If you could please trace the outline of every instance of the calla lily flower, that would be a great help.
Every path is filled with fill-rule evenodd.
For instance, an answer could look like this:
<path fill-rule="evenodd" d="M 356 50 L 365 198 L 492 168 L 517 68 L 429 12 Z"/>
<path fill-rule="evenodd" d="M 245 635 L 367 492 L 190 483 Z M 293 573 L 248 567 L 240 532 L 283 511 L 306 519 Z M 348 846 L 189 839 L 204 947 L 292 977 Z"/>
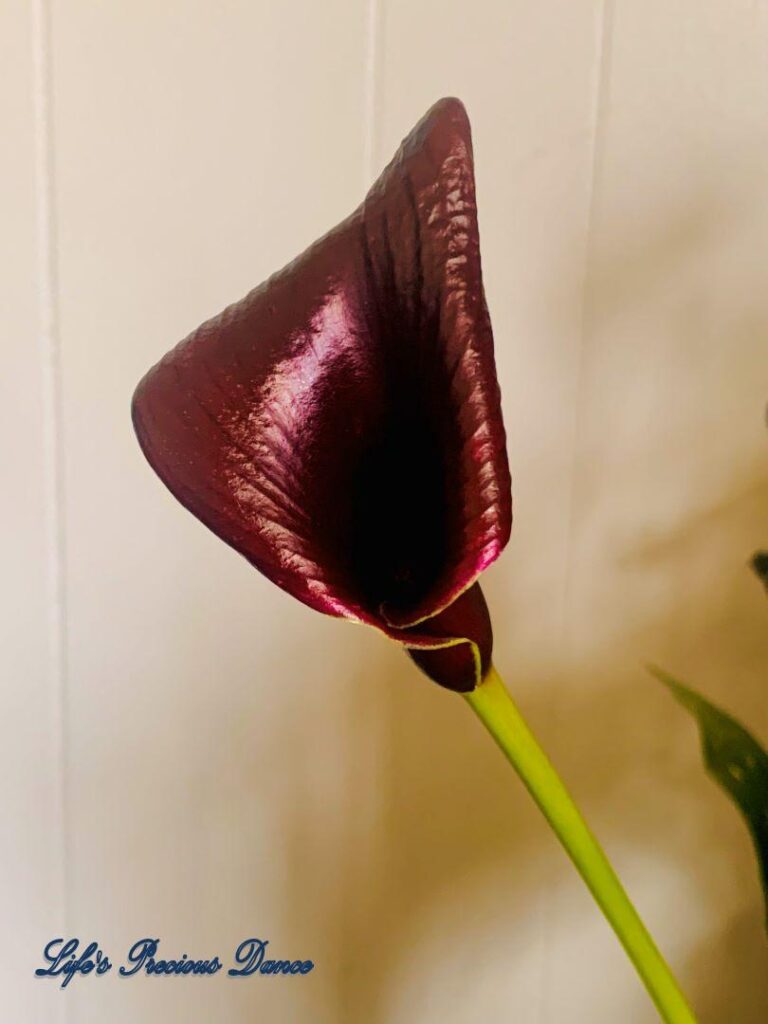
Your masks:
<path fill-rule="evenodd" d="M 695 1024 L 694 1016 L 601 849 L 492 665 L 492 627 L 478 578 L 506 546 L 511 530 L 511 491 L 490 321 L 482 284 L 470 125 L 461 102 L 444 98 L 412 130 L 357 210 L 282 270 L 178 344 L 141 380 L 134 397 L 132 419 L 148 462 L 180 502 L 277 585 L 317 611 L 373 626 L 405 647 L 418 666 L 436 682 L 463 695 L 524 782 L 619 936 L 668 1024 Z"/>
<path fill-rule="evenodd" d="M 492 630 L 478 577 L 498 556 L 509 539 L 511 523 L 510 480 L 490 324 L 482 283 L 471 135 L 467 114 L 458 99 L 443 99 L 415 126 L 364 200 L 350 216 L 282 270 L 193 333 L 150 370 L 137 388 L 133 405 L 134 427 L 149 463 L 181 503 L 281 588 L 320 612 L 372 625 L 403 645 L 430 678 L 453 690 L 472 691 L 491 666 Z"/>

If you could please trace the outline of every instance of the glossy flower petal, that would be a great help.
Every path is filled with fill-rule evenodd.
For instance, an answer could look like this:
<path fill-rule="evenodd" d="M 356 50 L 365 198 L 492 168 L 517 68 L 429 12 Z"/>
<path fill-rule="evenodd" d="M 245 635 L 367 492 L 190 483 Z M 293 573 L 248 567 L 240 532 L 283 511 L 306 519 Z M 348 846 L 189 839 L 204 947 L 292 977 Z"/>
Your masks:
<path fill-rule="evenodd" d="M 436 680 L 454 689 L 472 690 L 490 664 L 491 624 L 476 577 L 496 558 L 508 540 L 511 523 L 510 485 L 490 323 L 482 286 L 470 128 L 462 103 L 449 98 L 436 104 L 407 137 L 360 207 L 288 266 L 180 343 L 139 383 L 133 402 L 134 425 L 147 459 L 178 500 L 282 589 L 319 611 L 371 624 L 415 651 L 415 660 Z"/>

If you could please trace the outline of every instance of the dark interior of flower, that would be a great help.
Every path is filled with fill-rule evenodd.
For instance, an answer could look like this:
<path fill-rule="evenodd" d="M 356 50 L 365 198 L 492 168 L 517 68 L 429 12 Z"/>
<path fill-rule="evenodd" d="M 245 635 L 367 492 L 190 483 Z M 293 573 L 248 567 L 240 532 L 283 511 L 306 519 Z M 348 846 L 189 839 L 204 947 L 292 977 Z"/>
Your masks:
<path fill-rule="evenodd" d="M 434 586 L 445 564 L 449 548 L 446 514 L 447 474 L 439 436 L 426 410 L 418 408 L 417 396 L 410 396 L 395 414 L 383 424 L 380 432 L 364 451 L 352 479 L 347 547 L 351 573 L 368 607 L 390 606 L 404 612 L 425 598 Z"/>

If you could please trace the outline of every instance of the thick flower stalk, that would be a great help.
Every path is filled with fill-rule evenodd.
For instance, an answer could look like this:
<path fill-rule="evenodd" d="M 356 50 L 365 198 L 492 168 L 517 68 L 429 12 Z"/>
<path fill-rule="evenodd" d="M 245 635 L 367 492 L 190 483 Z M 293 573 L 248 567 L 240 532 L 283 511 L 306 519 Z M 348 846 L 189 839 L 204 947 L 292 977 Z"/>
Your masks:
<path fill-rule="evenodd" d="M 556 775 L 527 731 L 493 669 L 491 622 L 478 578 L 506 546 L 511 530 L 511 489 L 490 321 L 483 291 L 470 126 L 461 102 L 450 98 L 437 103 L 408 135 L 361 205 L 343 222 L 239 302 L 200 327 L 152 368 L 136 389 L 132 412 L 139 441 L 151 465 L 180 502 L 277 585 L 317 611 L 371 625 L 404 646 L 421 669 L 441 686 L 464 693 L 523 778 L 614 925 L 667 1021 L 693 1021 L 658 953 Z"/>

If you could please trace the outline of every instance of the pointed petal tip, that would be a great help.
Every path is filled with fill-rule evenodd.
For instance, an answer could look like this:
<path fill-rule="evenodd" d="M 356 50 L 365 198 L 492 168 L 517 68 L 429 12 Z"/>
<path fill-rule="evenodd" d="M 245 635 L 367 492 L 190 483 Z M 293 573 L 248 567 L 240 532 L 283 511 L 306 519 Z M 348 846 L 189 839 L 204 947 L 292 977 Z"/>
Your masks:
<path fill-rule="evenodd" d="M 467 163 L 472 166 L 473 158 L 471 124 L 463 102 L 455 97 L 444 97 L 433 104 L 415 125 L 404 139 L 394 162 L 397 163 L 398 157 L 416 156 L 426 151 L 431 152 L 435 166 L 441 165 L 448 155 L 460 153 Z"/>
<path fill-rule="evenodd" d="M 436 101 L 423 117 L 420 123 L 453 125 L 462 130 L 470 131 L 470 122 L 465 105 L 460 99 L 454 96 L 446 96 Z"/>

